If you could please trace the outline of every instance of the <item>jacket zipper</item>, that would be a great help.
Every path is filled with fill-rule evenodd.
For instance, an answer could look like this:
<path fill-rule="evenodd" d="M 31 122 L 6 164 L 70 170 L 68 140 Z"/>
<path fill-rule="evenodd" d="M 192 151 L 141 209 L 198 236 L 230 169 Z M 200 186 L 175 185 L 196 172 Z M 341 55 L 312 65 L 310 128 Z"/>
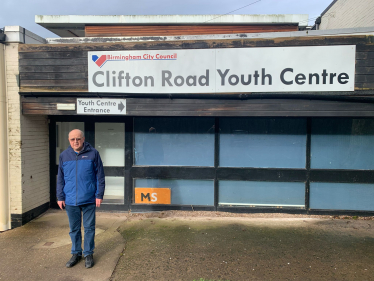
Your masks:
<path fill-rule="evenodd" d="M 78 190 L 78 186 L 77 173 L 78 175 L 77 171 L 78 165 L 77 166 L 78 161 L 77 163 L 78 158 L 78 154 L 76 154 L 76 205 L 74 206 L 77 206 L 77 202 Z"/>

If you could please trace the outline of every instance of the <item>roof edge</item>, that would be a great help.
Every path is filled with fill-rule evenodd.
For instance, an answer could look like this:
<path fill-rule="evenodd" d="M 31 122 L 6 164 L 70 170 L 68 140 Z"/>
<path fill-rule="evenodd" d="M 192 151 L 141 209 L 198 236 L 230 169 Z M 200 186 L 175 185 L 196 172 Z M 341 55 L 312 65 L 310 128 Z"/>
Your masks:
<path fill-rule="evenodd" d="M 322 16 L 326 14 L 326 12 L 339 0 L 333 0 L 327 8 L 322 12 L 320 16 L 322 17 Z"/>
<path fill-rule="evenodd" d="M 181 23 L 198 23 L 202 24 L 223 23 L 262 23 L 301 22 L 308 21 L 308 14 L 259 14 L 255 15 L 113 15 L 115 16 L 107 15 L 35 15 L 35 22 L 40 25 L 57 24 L 65 25 L 68 24 L 132 24 Z"/>
<path fill-rule="evenodd" d="M 320 30 L 310 30 L 286 32 L 251 33 L 239 34 L 228 34 L 206 35 L 196 35 L 174 36 L 153 36 L 131 37 L 83 37 L 47 38 L 47 44 L 62 44 L 107 43 L 143 42 L 152 41 L 171 41 L 194 40 L 223 40 L 246 39 L 265 39 L 301 37 L 331 36 L 337 36 L 374 35 L 374 27 L 365 27 L 363 28 L 350 28 L 342 29 Z"/>

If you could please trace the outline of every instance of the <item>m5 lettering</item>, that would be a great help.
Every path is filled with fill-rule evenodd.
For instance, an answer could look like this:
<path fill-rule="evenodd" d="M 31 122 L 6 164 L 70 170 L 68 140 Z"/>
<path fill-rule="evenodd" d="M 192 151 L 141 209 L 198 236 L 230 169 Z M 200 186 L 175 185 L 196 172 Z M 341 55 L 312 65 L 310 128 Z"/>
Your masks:
<path fill-rule="evenodd" d="M 135 188 L 135 196 L 134 200 L 136 204 L 171 204 L 171 188 Z"/>
<path fill-rule="evenodd" d="M 148 199 L 148 202 L 157 202 L 157 193 L 148 193 L 144 194 L 146 193 L 141 193 L 141 200 L 143 203 L 144 199 Z"/>

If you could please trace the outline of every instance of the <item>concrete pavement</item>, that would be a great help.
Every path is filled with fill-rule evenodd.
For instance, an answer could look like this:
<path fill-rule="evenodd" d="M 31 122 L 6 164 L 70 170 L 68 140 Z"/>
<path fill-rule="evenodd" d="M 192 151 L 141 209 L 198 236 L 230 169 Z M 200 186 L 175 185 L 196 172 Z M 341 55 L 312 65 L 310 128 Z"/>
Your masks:
<path fill-rule="evenodd" d="M 117 229 L 127 218 L 125 214 L 111 213 L 104 213 L 98 212 L 96 222 L 97 231 L 95 240 L 96 244 L 95 255 L 94 253 L 95 267 L 86 270 L 83 259 L 74 268 L 66 268 L 65 263 L 71 258 L 70 251 L 71 245 L 67 215 L 64 211 L 50 209 L 50 210 L 40 217 L 19 228 L 0 233 L 0 280 L 12 281 L 13 280 L 51 280 L 62 281 L 109 280 L 121 254 L 125 246 L 125 242 L 121 235 L 118 233 Z"/>
<path fill-rule="evenodd" d="M 86 270 L 83 260 L 72 268 L 66 268 L 65 264 L 70 258 L 70 243 L 68 221 L 65 211 L 51 209 L 43 215 L 22 227 L 0 233 L 0 280 L 54 280 L 58 281 L 113 280 L 184 280 L 189 281 L 203 279 L 208 280 L 374 280 L 374 224 L 373 217 L 361 218 L 335 218 L 328 216 L 316 216 L 277 214 L 235 214 L 216 212 L 187 212 L 175 211 L 141 214 L 115 213 L 97 213 L 97 224 L 96 247 L 94 257 L 96 266 Z"/>

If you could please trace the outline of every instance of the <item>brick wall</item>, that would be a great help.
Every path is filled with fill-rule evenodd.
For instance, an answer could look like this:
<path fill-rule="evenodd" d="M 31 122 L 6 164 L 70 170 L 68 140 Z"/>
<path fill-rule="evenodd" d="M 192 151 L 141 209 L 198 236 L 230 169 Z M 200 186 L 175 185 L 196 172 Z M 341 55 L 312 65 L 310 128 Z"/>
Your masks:
<path fill-rule="evenodd" d="M 20 102 L 20 98 L 18 92 L 18 85 L 17 81 L 18 69 L 18 44 L 6 44 L 5 49 L 6 79 L 6 87 L 8 107 L 8 139 L 9 161 L 9 182 L 8 180 L 10 196 L 10 210 L 11 214 L 22 214 L 22 176 L 21 153 L 21 125 Z"/>
<path fill-rule="evenodd" d="M 346 28 L 365 27 L 374 26 L 374 0 L 339 0 L 322 16 L 322 20 L 319 29 L 323 30 L 328 29 L 337 29 Z"/>
<path fill-rule="evenodd" d="M 5 53 L 6 71 L 6 82 L 8 109 L 8 128 L 9 162 L 9 179 L 10 201 L 10 211 L 12 215 L 17 214 L 23 214 L 48 202 L 50 194 L 49 185 L 49 140 L 48 121 L 47 116 L 30 116 L 22 115 L 17 77 L 19 72 L 18 67 L 18 44 L 12 43 L 6 45 Z"/>

